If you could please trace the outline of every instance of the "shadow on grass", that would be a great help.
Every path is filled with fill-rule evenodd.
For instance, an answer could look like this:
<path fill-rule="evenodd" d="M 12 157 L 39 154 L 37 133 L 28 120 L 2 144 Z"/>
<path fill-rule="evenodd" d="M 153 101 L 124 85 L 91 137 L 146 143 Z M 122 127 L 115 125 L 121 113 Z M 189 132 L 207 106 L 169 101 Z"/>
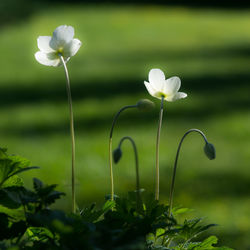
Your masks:
<path fill-rule="evenodd" d="M 49 88 L 45 87 L 41 84 L 35 84 L 32 86 L 18 86 L 18 84 L 10 84 L 10 86 L 0 87 L 0 103 L 1 107 L 10 106 L 14 106 L 18 104 L 35 103 L 42 101 L 61 101 L 66 99 L 66 89 L 63 87 L 59 87 L 61 83 L 52 82 Z M 240 104 L 240 96 L 234 96 L 233 90 L 234 91 L 244 87 L 246 88 L 243 90 L 250 90 L 250 73 L 240 74 L 225 76 L 207 76 L 192 78 L 187 78 L 189 77 L 182 78 L 183 85 L 181 90 L 191 93 L 195 92 L 212 94 L 216 95 L 219 91 L 223 98 L 224 94 L 230 92 L 230 96 L 227 98 L 237 100 Z M 132 96 L 139 93 L 146 93 L 142 79 L 117 79 L 107 82 L 94 82 L 89 83 L 75 82 L 72 88 L 72 96 L 75 101 L 84 99 L 85 98 L 100 98 L 104 100 L 114 96 L 123 95 L 127 94 Z"/>
<path fill-rule="evenodd" d="M 165 0 L 102 0 L 72 0 L 68 6 L 76 5 L 80 6 L 84 4 L 87 6 L 91 4 L 95 6 L 97 4 L 114 5 L 124 5 L 133 4 L 134 6 L 139 5 L 152 5 L 171 6 L 182 6 L 194 8 L 208 8 L 206 7 L 217 9 L 217 8 L 228 9 L 242 9 L 249 8 L 250 4 L 246 1 L 238 2 L 240 1 L 226 0 L 217 1 L 215 0 L 206 0 L 202 1 L 186 0 L 170 0 L 166 2 Z M 24 21 L 31 16 L 42 10 L 47 10 L 51 8 L 55 8 L 58 6 L 58 2 L 62 5 L 68 4 L 68 0 L 56 0 L 52 1 L 48 0 L 38 0 L 34 1 L 30 0 L 2 0 L 0 6 L 0 26 L 7 25 L 11 23 L 15 23 Z"/>
<path fill-rule="evenodd" d="M 169 118 L 178 118 L 191 120 L 202 119 L 208 119 L 212 116 L 229 114 L 239 111 L 249 110 L 250 105 L 250 101 L 248 93 L 250 92 L 250 74 L 246 75 L 216 78 L 216 76 L 212 77 L 207 77 L 192 79 L 184 78 L 186 89 L 181 89 L 191 95 L 197 93 L 205 98 L 202 100 L 198 100 L 197 104 L 189 105 L 183 105 L 179 108 L 169 109 L 168 114 Z M 52 86 L 49 90 L 45 88 L 41 88 L 35 86 L 31 88 L 18 88 L 14 90 L 10 88 L 5 88 L 0 91 L 0 104 L 2 108 L 5 107 L 17 106 L 21 104 L 30 104 L 42 102 L 57 102 L 64 101 L 67 103 L 66 91 L 63 87 L 59 89 Z M 128 80 L 121 83 L 119 85 L 115 82 L 99 86 L 98 83 L 85 85 L 77 84 L 73 89 L 73 98 L 75 101 L 90 97 L 92 99 L 95 92 L 94 99 L 111 100 L 113 96 L 126 95 L 145 94 L 145 98 L 150 98 L 147 93 L 142 83 L 134 82 Z M 65 120 L 55 123 L 38 122 L 27 124 L 24 127 L 17 124 L 8 124 L 8 128 L 2 128 L 6 133 L 17 134 L 39 134 L 58 133 L 68 131 L 68 122 L 66 116 Z M 92 131 L 99 129 L 107 129 L 110 127 L 114 114 L 113 112 L 107 112 L 108 115 L 101 115 L 87 118 L 83 116 L 75 120 L 76 128 L 79 132 L 85 130 Z M 122 116 L 120 121 L 126 126 L 126 120 L 138 127 L 145 122 L 149 123 L 157 121 L 158 111 L 158 106 L 154 111 L 146 114 L 141 114 L 136 111 L 132 111 Z M 158 105 L 157 99 L 153 101 Z M 117 110 L 121 107 L 117 105 Z M 190 98 L 188 101 L 191 103 Z"/>

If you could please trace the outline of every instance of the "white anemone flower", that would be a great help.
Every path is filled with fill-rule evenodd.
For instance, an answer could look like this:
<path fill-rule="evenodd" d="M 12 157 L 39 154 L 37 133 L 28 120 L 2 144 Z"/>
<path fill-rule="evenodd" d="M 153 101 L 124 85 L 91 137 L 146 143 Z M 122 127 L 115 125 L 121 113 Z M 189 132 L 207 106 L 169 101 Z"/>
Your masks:
<path fill-rule="evenodd" d="M 70 58 L 76 54 L 82 44 L 80 40 L 72 38 L 74 37 L 74 30 L 73 26 L 61 25 L 54 30 L 52 38 L 51 36 L 39 36 L 37 40 L 38 48 L 41 50 L 37 52 L 36 51 L 35 56 L 36 60 L 40 63 L 47 66 L 60 66 L 61 64 L 60 56 L 62 56 L 65 62 L 67 62 Z"/>
<path fill-rule="evenodd" d="M 181 84 L 181 82 L 180 78 L 175 76 L 165 80 L 165 76 L 163 72 L 159 69 L 151 69 L 149 73 L 149 81 L 150 82 L 144 81 L 144 83 L 150 95 L 159 99 L 163 99 L 161 98 L 164 97 L 164 100 L 171 102 L 187 97 L 187 94 L 183 92 L 178 92 L 180 88 Z"/>

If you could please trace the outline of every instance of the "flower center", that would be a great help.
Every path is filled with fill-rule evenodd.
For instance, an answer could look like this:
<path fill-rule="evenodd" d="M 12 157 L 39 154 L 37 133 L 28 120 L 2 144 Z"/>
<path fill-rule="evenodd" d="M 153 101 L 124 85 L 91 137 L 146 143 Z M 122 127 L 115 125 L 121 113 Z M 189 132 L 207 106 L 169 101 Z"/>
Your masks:
<path fill-rule="evenodd" d="M 63 47 L 59 47 L 57 51 L 59 51 L 57 52 L 62 54 L 63 52 Z"/>
<path fill-rule="evenodd" d="M 159 91 L 160 92 L 156 92 L 155 95 L 157 97 L 161 98 L 162 97 L 166 98 L 168 96 L 164 93 Z"/>
<path fill-rule="evenodd" d="M 63 49 L 63 47 L 59 47 L 56 52 L 56 53 L 58 57 L 63 56 L 64 56 Z"/>

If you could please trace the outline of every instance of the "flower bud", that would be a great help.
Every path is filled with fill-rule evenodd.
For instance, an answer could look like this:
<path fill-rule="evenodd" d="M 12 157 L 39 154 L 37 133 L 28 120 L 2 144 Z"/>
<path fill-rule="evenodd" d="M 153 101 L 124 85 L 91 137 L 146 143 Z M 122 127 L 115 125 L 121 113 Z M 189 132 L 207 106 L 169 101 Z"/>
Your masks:
<path fill-rule="evenodd" d="M 138 101 L 137 104 L 137 108 L 141 111 L 148 111 L 152 110 L 155 106 L 155 104 L 151 101 L 147 99 L 142 99 Z"/>
<path fill-rule="evenodd" d="M 122 152 L 119 146 L 118 148 L 113 151 L 113 158 L 115 163 L 118 163 L 122 155 Z"/>
<path fill-rule="evenodd" d="M 207 157 L 211 160 L 215 159 L 216 155 L 216 153 L 215 148 L 213 144 L 207 142 L 204 147 L 204 151 Z"/>

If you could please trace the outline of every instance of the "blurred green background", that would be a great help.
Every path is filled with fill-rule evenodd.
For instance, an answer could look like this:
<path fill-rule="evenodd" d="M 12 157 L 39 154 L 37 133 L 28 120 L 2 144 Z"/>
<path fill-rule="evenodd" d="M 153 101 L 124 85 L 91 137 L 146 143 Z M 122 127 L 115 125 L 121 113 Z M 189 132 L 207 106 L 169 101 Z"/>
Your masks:
<path fill-rule="evenodd" d="M 103 202 L 105 194 L 110 193 L 108 158 L 108 136 L 114 114 L 124 105 L 136 103 L 140 98 L 149 98 L 157 104 L 154 111 L 147 113 L 131 110 L 123 114 L 114 130 L 113 147 L 117 145 L 122 136 L 132 136 L 138 147 L 142 188 L 154 192 L 155 156 L 155 142 L 159 108 L 159 100 L 149 96 L 142 82 L 148 79 L 148 73 L 151 68 L 161 68 L 168 78 L 177 74 L 182 80 L 181 91 L 188 93 L 188 98 L 172 103 L 166 103 L 162 130 L 160 154 L 160 200 L 168 202 L 171 176 L 175 155 L 180 138 L 190 128 L 198 128 L 204 131 L 217 150 L 217 159 L 210 162 L 203 153 L 203 141 L 199 135 L 192 134 L 185 140 L 181 152 L 177 175 L 174 204 L 195 209 L 189 216 L 205 216 L 207 222 L 220 224 L 213 230 L 220 238 L 220 243 L 239 249 L 250 249 L 250 117 L 250 9 L 232 5 L 228 8 L 227 4 L 220 6 L 214 1 L 205 1 L 206 6 L 196 6 L 195 1 L 187 1 L 191 5 L 180 3 L 176 6 L 173 2 L 153 4 L 147 1 L 130 4 L 97 3 L 93 4 L 75 2 L 69 5 L 66 1 L 61 2 L 12 0 L 1 1 L 0 8 L 1 19 L 0 28 L 0 131 L 1 147 L 8 147 L 10 153 L 15 153 L 30 159 L 33 165 L 41 166 L 40 170 L 23 174 L 26 184 L 31 187 L 32 177 L 37 177 L 48 183 L 59 183 L 58 189 L 66 192 L 67 196 L 56 206 L 70 211 L 70 185 L 71 149 L 69 131 L 67 98 L 63 68 L 46 67 L 35 61 L 34 54 L 38 49 L 36 40 L 39 35 L 51 35 L 56 27 L 63 24 L 72 25 L 75 29 L 75 37 L 81 40 L 83 44 L 79 52 L 67 63 L 71 79 L 76 135 L 77 200 L 80 208 L 97 200 L 99 205 Z M 133 152 L 128 142 L 123 145 L 123 158 L 115 168 L 115 193 L 124 196 L 128 190 L 134 190 L 135 180 Z"/>

